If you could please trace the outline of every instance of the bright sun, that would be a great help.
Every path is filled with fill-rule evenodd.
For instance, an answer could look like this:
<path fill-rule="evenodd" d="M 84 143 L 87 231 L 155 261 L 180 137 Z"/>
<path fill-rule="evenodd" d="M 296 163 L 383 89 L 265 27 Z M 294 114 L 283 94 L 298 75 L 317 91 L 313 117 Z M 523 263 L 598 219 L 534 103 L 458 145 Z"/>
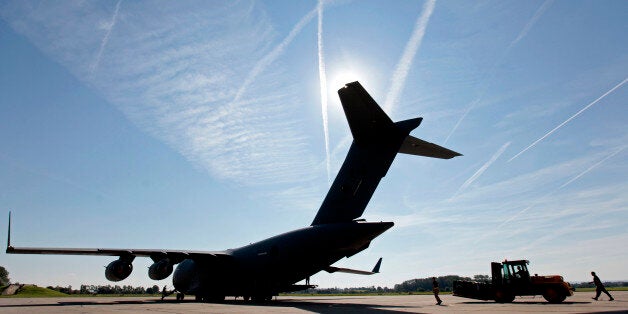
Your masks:
<path fill-rule="evenodd" d="M 335 71 L 329 75 L 328 88 L 331 92 L 335 93 L 338 89 L 342 88 L 345 84 L 350 83 L 356 81 L 362 81 L 365 79 L 363 75 L 357 71 L 350 69 L 339 69 L 339 71 Z"/>

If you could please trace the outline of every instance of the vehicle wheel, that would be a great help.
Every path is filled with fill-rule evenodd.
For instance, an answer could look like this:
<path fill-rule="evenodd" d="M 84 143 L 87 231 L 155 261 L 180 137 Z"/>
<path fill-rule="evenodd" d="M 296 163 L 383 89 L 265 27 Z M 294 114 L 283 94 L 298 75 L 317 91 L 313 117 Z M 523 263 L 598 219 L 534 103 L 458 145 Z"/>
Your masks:
<path fill-rule="evenodd" d="M 555 288 L 549 287 L 551 288 L 547 288 L 543 294 L 543 297 L 550 303 L 560 303 L 564 301 L 566 297 L 566 296 Z"/>
<path fill-rule="evenodd" d="M 245 301 L 249 301 L 250 300 L 250 296 L 243 296 L 243 300 Z"/>
<path fill-rule="evenodd" d="M 181 301 L 183 300 L 185 295 L 182 293 L 177 293 L 176 298 L 177 301 Z"/>
<path fill-rule="evenodd" d="M 509 292 L 502 290 L 497 290 L 495 293 L 495 301 L 499 303 L 510 303 L 514 301 L 515 297 L 514 295 Z"/>

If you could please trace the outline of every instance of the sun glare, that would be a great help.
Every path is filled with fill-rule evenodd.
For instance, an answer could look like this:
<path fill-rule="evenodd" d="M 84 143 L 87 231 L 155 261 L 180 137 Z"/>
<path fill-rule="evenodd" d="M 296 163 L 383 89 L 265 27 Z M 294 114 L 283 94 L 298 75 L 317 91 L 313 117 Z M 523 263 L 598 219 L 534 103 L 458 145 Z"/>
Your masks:
<path fill-rule="evenodd" d="M 365 78 L 358 72 L 353 70 L 349 70 L 345 69 L 346 70 L 340 70 L 330 75 L 330 79 L 329 83 L 328 88 L 334 93 L 339 89 L 343 87 L 345 84 L 350 83 L 356 81 L 360 81 Z"/>

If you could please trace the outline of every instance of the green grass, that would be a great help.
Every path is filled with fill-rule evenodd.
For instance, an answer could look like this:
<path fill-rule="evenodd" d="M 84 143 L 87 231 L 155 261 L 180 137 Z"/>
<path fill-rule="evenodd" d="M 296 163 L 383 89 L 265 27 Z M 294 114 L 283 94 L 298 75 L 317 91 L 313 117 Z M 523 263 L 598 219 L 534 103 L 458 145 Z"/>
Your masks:
<path fill-rule="evenodd" d="M 60 297 L 161 297 L 161 294 L 98 294 L 94 295 L 88 294 L 67 294 L 53 290 L 41 287 L 33 286 L 25 286 L 14 295 L 4 296 L 0 296 L 0 298 L 33 298 Z M 1 292 L 6 286 L 0 287 Z"/>
<path fill-rule="evenodd" d="M 0 296 L 6 298 L 25 298 L 46 297 L 66 297 L 70 295 L 42 287 L 32 286 L 25 286 L 18 290 L 17 294 L 10 296 Z"/>

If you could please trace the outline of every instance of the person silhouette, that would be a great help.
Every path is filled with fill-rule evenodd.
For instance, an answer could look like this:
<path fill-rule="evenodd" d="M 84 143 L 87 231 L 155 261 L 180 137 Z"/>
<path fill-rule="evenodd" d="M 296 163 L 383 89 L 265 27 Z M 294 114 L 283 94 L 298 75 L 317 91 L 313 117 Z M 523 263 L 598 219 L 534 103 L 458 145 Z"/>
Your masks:
<path fill-rule="evenodd" d="M 589 283 L 591 283 L 595 284 L 596 288 L 596 296 L 591 299 L 593 299 L 597 301 L 602 292 L 604 292 L 609 297 L 609 301 L 613 301 L 614 299 L 611 295 L 605 288 L 603 284 L 595 272 L 592 271 L 591 274 L 593 277 L 593 281 Z"/>
<path fill-rule="evenodd" d="M 436 305 L 440 305 L 442 302 L 442 301 L 439 297 L 439 285 L 436 279 L 436 277 L 433 277 L 433 281 L 432 283 L 433 287 L 433 291 L 435 298 L 437 302 Z"/>

